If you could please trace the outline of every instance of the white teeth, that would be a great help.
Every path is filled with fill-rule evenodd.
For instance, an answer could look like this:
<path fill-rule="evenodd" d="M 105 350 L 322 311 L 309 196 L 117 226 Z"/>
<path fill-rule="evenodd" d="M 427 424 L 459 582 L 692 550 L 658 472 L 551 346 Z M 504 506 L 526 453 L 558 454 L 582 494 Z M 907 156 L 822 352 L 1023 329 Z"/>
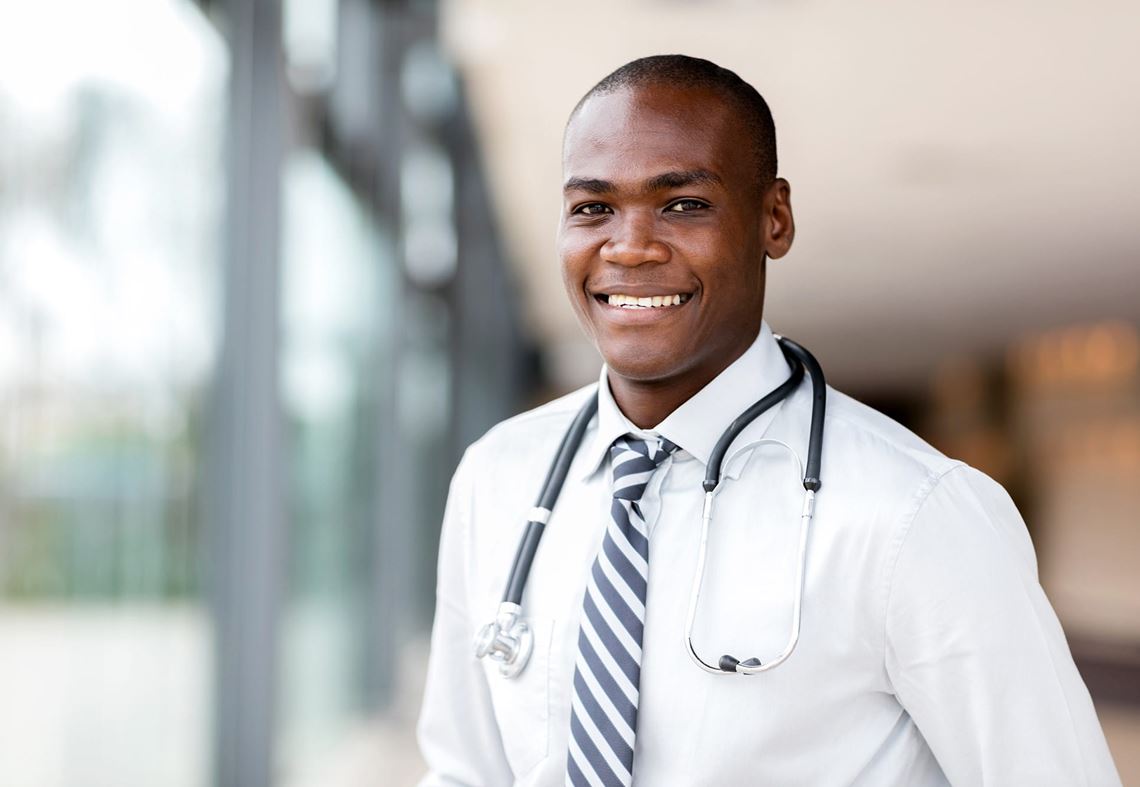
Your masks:
<path fill-rule="evenodd" d="M 688 297 L 679 294 L 660 296 L 650 296 L 640 297 L 622 294 L 611 294 L 606 297 L 609 305 L 627 308 L 652 308 L 675 305 L 679 305 Z"/>

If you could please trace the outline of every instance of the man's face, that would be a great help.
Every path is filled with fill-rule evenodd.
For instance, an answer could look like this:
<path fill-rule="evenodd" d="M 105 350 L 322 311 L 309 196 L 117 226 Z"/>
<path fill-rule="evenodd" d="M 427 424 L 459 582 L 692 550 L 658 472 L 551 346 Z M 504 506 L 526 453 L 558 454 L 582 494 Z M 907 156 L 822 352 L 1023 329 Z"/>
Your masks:
<path fill-rule="evenodd" d="M 567 128 L 563 153 L 564 199 L 557 241 L 565 287 L 581 323 L 598 348 L 613 375 L 642 383 L 689 381 L 703 386 L 745 351 L 759 331 L 763 305 L 765 256 L 780 257 L 791 245 L 792 227 L 787 183 L 779 179 L 766 191 L 759 185 L 747 130 L 731 106 L 715 92 L 651 85 L 590 98 Z"/>

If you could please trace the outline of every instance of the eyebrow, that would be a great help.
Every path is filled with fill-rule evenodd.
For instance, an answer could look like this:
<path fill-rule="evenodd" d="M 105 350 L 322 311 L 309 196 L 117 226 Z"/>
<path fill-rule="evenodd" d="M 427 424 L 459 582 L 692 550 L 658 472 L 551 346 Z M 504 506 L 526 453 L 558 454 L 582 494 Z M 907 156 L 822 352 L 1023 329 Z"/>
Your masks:
<path fill-rule="evenodd" d="M 653 177 L 646 181 L 643 187 L 644 191 L 655 191 L 671 189 L 692 185 L 723 185 L 722 179 L 716 174 L 710 171 L 702 169 L 668 172 Z"/>
<path fill-rule="evenodd" d="M 679 188 L 692 185 L 723 185 L 723 181 L 716 173 L 702 169 L 666 172 L 653 176 L 642 183 L 640 191 L 646 193 Z M 612 181 L 594 178 L 570 177 L 564 185 L 563 192 L 582 191 L 593 194 L 612 193 L 618 189 Z"/>
<path fill-rule="evenodd" d="M 612 182 L 600 179 L 576 177 L 571 177 L 566 182 L 563 187 L 564 192 L 575 191 L 583 191 L 594 194 L 601 194 L 611 192 L 615 190 L 615 186 Z"/>

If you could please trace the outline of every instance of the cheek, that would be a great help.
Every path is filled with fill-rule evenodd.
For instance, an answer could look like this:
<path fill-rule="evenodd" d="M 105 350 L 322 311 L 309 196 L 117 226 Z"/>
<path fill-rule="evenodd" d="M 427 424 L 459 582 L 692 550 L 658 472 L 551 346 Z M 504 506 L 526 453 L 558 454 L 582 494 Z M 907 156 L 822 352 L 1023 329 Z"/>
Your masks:
<path fill-rule="evenodd" d="M 572 300 L 577 300 L 583 296 L 583 285 L 589 273 L 592 256 L 592 246 L 587 239 L 570 233 L 564 234 L 560 233 L 557 239 L 556 247 L 560 262 L 560 269 L 564 285 Z"/>
<path fill-rule="evenodd" d="M 706 219 L 678 226 L 664 226 L 659 236 L 672 248 L 674 255 L 684 262 L 696 272 L 714 276 L 718 276 L 726 261 L 739 256 L 743 251 L 737 227 L 726 217 L 707 217 Z"/>
<path fill-rule="evenodd" d="M 589 337 L 594 338 L 593 325 L 584 289 L 584 285 L 590 270 L 589 264 L 591 257 L 587 248 L 583 248 L 583 244 L 575 243 L 560 234 L 556 243 L 556 247 L 560 262 L 560 272 L 565 292 L 578 321 Z"/>

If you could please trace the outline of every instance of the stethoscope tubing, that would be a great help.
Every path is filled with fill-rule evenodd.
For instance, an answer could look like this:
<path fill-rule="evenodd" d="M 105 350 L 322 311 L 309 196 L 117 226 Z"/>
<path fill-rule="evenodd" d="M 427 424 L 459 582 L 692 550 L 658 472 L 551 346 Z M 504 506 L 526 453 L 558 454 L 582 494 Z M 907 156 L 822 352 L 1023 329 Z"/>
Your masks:
<path fill-rule="evenodd" d="M 548 471 L 537 502 L 529 513 L 527 525 L 516 553 L 502 602 L 521 605 L 521 597 L 526 585 L 537 548 L 563 486 L 571 464 L 587 427 L 598 406 L 598 395 L 595 391 L 579 411 L 563 438 Z"/>
<path fill-rule="evenodd" d="M 821 489 L 821 468 L 823 441 L 823 432 L 826 409 L 826 383 L 821 366 L 812 354 L 799 344 L 785 337 L 777 336 L 778 341 L 786 356 L 790 354 L 807 370 L 812 384 L 812 405 L 811 409 L 807 464 L 803 480 L 804 489 L 817 492 Z"/>
<path fill-rule="evenodd" d="M 795 579 L 792 623 L 788 640 L 779 655 L 769 661 L 761 663 L 756 657 L 741 661 L 727 654 L 721 656 L 716 666 L 706 662 L 696 650 L 692 634 L 698 611 L 706 566 L 709 534 L 716 491 L 706 493 L 702 511 L 702 520 L 696 571 L 694 576 L 684 632 L 684 638 L 686 649 L 694 663 L 703 670 L 713 674 L 736 673 L 746 675 L 758 674 L 775 668 L 785 661 L 795 649 L 800 636 L 802 601 L 806 570 L 807 547 L 810 524 L 814 514 L 814 490 L 805 488 L 798 544 L 797 574 Z M 798 477 L 804 477 L 803 465 L 793 448 L 782 441 L 771 439 L 760 439 L 745 447 L 752 447 L 763 444 L 774 444 L 782 446 L 790 452 L 798 465 Z"/>
<path fill-rule="evenodd" d="M 685 627 L 686 648 L 696 664 L 705 671 L 716 674 L 754 674 L 772 669 L 785 661 L 795 648 L 799 640 L 809 527 L 814 511 L 814 498 L 821 486 L 820 472 L 826 399 L 826 385 L 822 369 L 810 352 L 792 340 L 777 335 L 776 340 L 793 369 L 786 380 L 735 418 L 715 444 L 702 485 L 705 491 L 697 569 Z M 726 653 L 715 667 L 699 656 L 691 639 L 707 560 L 709 532 L 715 495 L 721 479 L 721 466 L 729 448 L 745 427 L 763 413 L 790 395 L 803 379 L 806 370 L 812 384 L 813 396 L 806 468 L 801 467 L 805 492 L 799 542 L 799 557 L 790 637 L 782 653 L 763 665 L 756 657 L 740 661 Z M 476 638 L 476 655 L 481 658 L 489 654 L 498 662 L 501 674 L 512 678 L 525 667 L 533 644 L 533 635 L 521 617 L 521 600 L 540 541 L 588 425 L 599 407 L 596 390 L 581 407 L 561 441 L 540 492 L 537 504 L 530 510 L 525 530 L 518 546 L 496 620 L 481 629 Z"/>

